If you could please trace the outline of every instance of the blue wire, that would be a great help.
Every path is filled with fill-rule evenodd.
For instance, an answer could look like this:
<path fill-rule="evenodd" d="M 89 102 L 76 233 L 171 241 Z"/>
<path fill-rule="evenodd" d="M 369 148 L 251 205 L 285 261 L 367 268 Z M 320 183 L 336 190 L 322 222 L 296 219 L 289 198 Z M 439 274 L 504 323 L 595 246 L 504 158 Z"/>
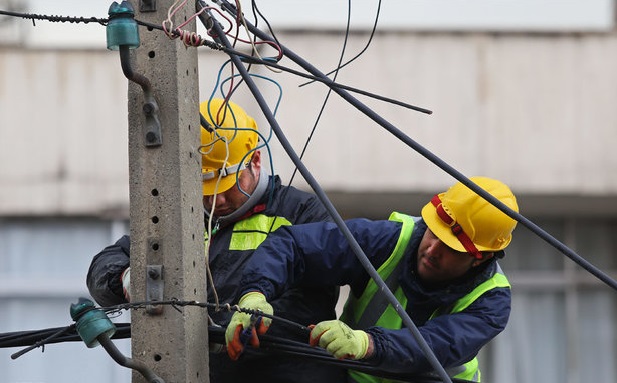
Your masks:
<path fill-rule="evenodd" d="M 267 139 L 259 130 L 246 127 L 242 128 L 237 126 L 237 122 L 233 111 L 230 107 L 229 110 L 233 118 L 235 127 L 229 127 L 225 128 L 214 123 L 215 126 L 220 129 L 233 130 L 248 130 L 253 131 L 260 137 L 263 144 L 259 145 L 255 148 L 248 152 L 242 157 L 241 162 L 242 162 L 252 153 L 257 150 L 265 147 L 268 155 L 271 172 L 274 176 L 274 167 L 269 142 L 272 137 L 272 130 L 271 128 Z M 222 73 L 227 64 L 231 64 L 231 60 L 228 60 L 222 64 L 218 72 L 215 85 L 208 101 L 208 113 L 211 120 L 213 123 L 215 120 L 212 115 L 210 106 L 211 100 L 215 97 L 217 88 L 220 87 L 221 95 L 225 100 L 227 96 L 223 90 L 223 85 L 235 77 L 241 76 L 239 75 L 234 75 L 225 79 L 221 82 Z M 273 114 L 276 115 L 279 106 L 282 98 L 282 88 L 279 83 L 274 80 L 264 76 L 256 74 L 250 74 L 251 76 L 263 79 L 271 82 L 277 86 L 279 91 L 279 95 L 276 102 Z M 236 172 L 236 183 L 240 192 L 249 198 L 251 196 L 240 187 L 238 180 L 239 180 L 239 172 Z M 274 179 L 271 180 L 272 186 L 270 189 L 269 204 L 273 201 Z"/>

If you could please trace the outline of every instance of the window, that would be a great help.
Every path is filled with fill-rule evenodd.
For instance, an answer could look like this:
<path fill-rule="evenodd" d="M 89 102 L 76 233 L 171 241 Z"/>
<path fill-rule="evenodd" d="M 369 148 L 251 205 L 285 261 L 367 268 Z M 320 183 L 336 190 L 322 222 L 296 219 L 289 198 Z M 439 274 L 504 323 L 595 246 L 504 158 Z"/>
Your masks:
<path fill-rule="evenodd" d="M 71 303 L 75 303 L 80 296 L 89 297 L 85 284 L 85 277 L 92 257 L 104 247 L 116 240 L 121 235 L 129 230 L 126 221 L 108 221 L 93 219 L 53 219 L 25 218 L 21 219 L 0 219 L 0 307 L 0 332 L 26 331 L 68 326 L 73 323 L 69 311 Z M 131 371 L 116 364 L 100 346 L 89 350 L 83 342 L 65 342 L 46 346 L 43 354 L 40 348 L 31 351 L 14 360 L 9 357 L 21 348 L 0 348 L 0 382 L 32 382 L 57 383 L 82 380 L 86 375 L 91 382 L 130 382 Z M 125 355 L 130 355 L 130 339 L 113 341 Z M 128 313 L 113 320 L 119 322 L 129 322 Z"/>
<path fill-rule="evenodd" d="M 513 309 L 508 327 L 480 354 L 485 381 L 551 383 L 566 382 L 617 381 L 617 368 L 614 362 L 617 357 L 617 330 L 615 319 L 617 312 L 617 293 L 560 252 L 523 227 L 518 227 L 506 257 L 500 262 L 513 285 Z M 535 222 L 541 227 L 608 275 L 617 276 L 616 246 L 614 240 L 617 236 L 617 222 L 613 220 L 572 219 L 564 221 L 553 221 Z"/>

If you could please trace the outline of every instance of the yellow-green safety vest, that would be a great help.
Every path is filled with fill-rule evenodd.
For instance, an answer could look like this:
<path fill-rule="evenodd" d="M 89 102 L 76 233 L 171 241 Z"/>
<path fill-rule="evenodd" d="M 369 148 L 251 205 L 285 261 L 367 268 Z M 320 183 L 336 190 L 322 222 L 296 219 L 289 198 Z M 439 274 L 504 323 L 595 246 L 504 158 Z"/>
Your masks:
<path fill-rule="evenodd" d="M 281 226 L 290 226 L 293 224 L 284 217 L 276 216 L 269 216 L 262 214 L 256 214 L 239 221 L 234 224 L 229 246 L 229 250 L 243 251 L 250 250 L 255 250 L 267 237 L 269 233 L 273 232 Z M 205 232 L 204 237 L 207 241 L 207 232 Z"/>
<path fill-rule="evenodd" d="M 371 278 L 360 297 L 356 299 L 352 294 L 348 299 L 340 319 L 356 329 L 365 329 L 372 326 L 376 326 L 391 329 L 400 329 L 402 325 L 402 319 L 381 293 L 377 295 L 378 287 Z M 398 282 L 403 263 L 401 262 L 415 226 L 414 218 L 394 211 L 388 219 L 403 223 L 399 238 L 391 255 L 379 268 L 377 272 L 391 290 L 402 307 L 407 307 L 407 298 L 404 294 Z M 475 301 L 480 296 L 491 289 L 501 287 L 511 287 L 505 275 L 499 270 L 489 279 L 482 283 L 469 293 L 458 300 L 448 312 L 453 313 L 462 311 Z M 472 360 L 460 366 L 446 369 L 449 375 L 454 378 L 480 382 L 481 376 L 476 356 Z M 353 381 L 360 383 L 393 383 L 398 381 L 374 376 L 350 370 L 349 374 Z M 429 320 L 441 314 L 436 310 Z"/>

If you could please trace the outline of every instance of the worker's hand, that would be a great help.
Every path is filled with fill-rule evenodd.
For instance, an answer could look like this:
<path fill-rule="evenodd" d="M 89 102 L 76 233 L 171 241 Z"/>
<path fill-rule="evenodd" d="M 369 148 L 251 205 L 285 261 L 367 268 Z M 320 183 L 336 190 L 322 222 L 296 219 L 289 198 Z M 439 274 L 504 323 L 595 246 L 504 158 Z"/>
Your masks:
<path fill-rule="evenodd" d="M 232 317 L 225 334 L 228 355 L 233 360 L 237 360 L 242 353 L 245 345 L 249 343 L 254 347 L 259 347 L 259 340 L 257 336 L 265 333 L 271 324 L 271 319 L 257 314 L 249 314 L 241 312 L 235 312 Z M 266 300 L 265 296 L 259 292 L 250 292 L 241 297 L 238 305 L 240 308 L 256 310 L 266 314 L 273 315 L 273 308 Z"/>
<path fill-rule="evenodd" d="M 353 359 L 357 360 L 365 357 L 369 348 L 369 337 L 367 333 L 361 330 L 353 330 L 348 325 L 341 321 L 337 320 L 330 320 L 321 322 L 313 326 L 310 335 L 310 345 L 314 346 L 318 345 L 326 350 L 338 359 Z"/>
<path fill-rule="evenodd" d="M 130 301 L 130 266 L 128 266 L 121 275 L 121 280 L 123 289 L 123 293 L 125 298 L 129 303 Z"/>

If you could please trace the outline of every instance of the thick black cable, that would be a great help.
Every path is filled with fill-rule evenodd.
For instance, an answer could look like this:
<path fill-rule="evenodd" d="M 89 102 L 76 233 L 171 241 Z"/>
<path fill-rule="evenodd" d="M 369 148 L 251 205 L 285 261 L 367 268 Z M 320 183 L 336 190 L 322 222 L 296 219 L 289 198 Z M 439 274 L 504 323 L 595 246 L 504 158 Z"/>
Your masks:
<path fill-rule="evenodd" d="M 319 347 L 313 347 L 305 343 L 288 339 L 271 336 L 265 334 L 259 336 L 260 344 L 259 348 L 250 348 L 245 349 L 245 353 L 250 354 L 267 356 L 278 355 L 302 359 L 308 358 L 316 361 L 320 363 L 351 369 L 381 377 L 401 381 L 419 383 L 440 382 L 441 380 L 434 376 L 426 374 L 400 374 L 384 371 L 369 363 L 360 360 L 340 359 L 335 358 L 324 349 Z M 225 330 L 220 328 L 209 328 L 209 340 L 224 343 L 224 334 Z M 454 379 L 453 382 L 469 382 L 466 380 Z"/>
<path fill-rule="evenodd" d="M 402 319 L 405 327 L 409 328 L 431 366 L 445 383 L 452 381 L 430 348 L 409 316 L 372 265 L 360 246 L 353 236 L 340 215 L 316 180 L 300 160 L 282 131 L 262 95 L 238 56 L 230 55 L 230 58 L 242 76 L 282 146 L 304 178 L 314 191 L 348 241 L 352 249 L 365 269 L 386 296 L 389 302 Z M 213 22 L 213 28 L 217 37 L 223 45 L 229 48 L 230 46 L 218 22 Z M 205 26 L 206 17 L 202 12 L 199 16 Z M 197 1 L 203 4 L 202 0 Z"/>
<path fill-rule="evenodd" d="M 309 346 L 309 344 L 265 334 L 259 336 L 260 342 L 260 348 L 247 348 L 246 354 L 266 357 L 277 356 L 289 358 L 310 359 L 322 364 L 331 365 L 359 371 L 386 378 L 417 383 L 429 383 L 438 382 L 435 377 L 415 374 L 394 374 L 383 371 L 372 365 L 361 361 L 335 358 L 322 348 Z M 36 347 L 42 347 L 47 344 L 54 344 L 66 342 L 83 342 L 78 334 L 74 325 L 69 326 L 27 331 L 12 332 L 0 334 L 0 348 L 26 347 L 28 348 L 12 355 L 22 354 Z M 208 338 L 211 343 L 225 344 L 225 329 L 221 327 L 208 326 Z M 131 323 L 114 323 L 116 330 L 115 334 L 111 337 L 112 340 L 127 339 L 131 337 Z M 453 379 L 454 382 L 467 383 L 467 380 Z"/>
<path fill-rule="evenodd" d="M 71 326 L 59 327 L 37 330 L 22 331 L 5 333 L 0 334 L 0 348 L 7 348 L 32 346 L 41 347 L 47 344 L 51 344 L 75 341 L 83 341 L 77 333 L 74 325 Z M 131 334 L 130 327 L 130 323 L 113 323 L 116 327 L 116 332 L 110 339 L 121 339 L 130 338 Z"/>
<path fill-rule="evenodd" d="M 589 262 L 550 235 L 538 226 L 520 214 L 513 211 L 479 187 L 461 173 L 450 166 L 398 130 L 344 91 L 342 86 L 333 83 L 323 74 L 282 45 L 280 45 L 283 53 L 318 78 L 351 104 L 388 130 L 395 136 L 446 172 L 465 185 L 506 214 L 519 222 L 599 279 L 617 291 L 617 282 L 601 271 Z M 75 17 L 45 16 L 5 11 L 0 11 L 1 14 L 35 20 L 42 19 L 54 22 L 88 23 L 94 22 L 104 25 L 109 20 L 105 19 Z M 255 28 L 249 23 L 249 30 L 262 38 L 266 40 L 271 38 Z M 234 9 L 229 3 L 221 1 L 221 3 L 228 12 L 235 13 Z M 216 49 L 216 45 L 210 47 Z M 151 24 L 146 26 L 153 27 Z"/>
<path fill-rule="evenodd" d="M 231 55 L 241 56 L 244 62 L 251 63 L 261 64 L 293 74 L 297 76 L 309 79 L 312 81 L 324 83 L 330 87 L 338 87 L 345 90 L 382 101 L 400 106 L 412 110 L 427 114 L 432 114 L 432 111 L 426 108 L 413 105 L 394 99 L 373 93 L 357 88 L 335 82 L 327 77 L 321 77 L 312 75 L 289 68 L 276 63 L 271 60 L 264 60 L 236 50 L 232 47 L 226 47 L 213 41 L 202 39 L 200 44 L 214 50 L 219 50 Z M 162 26 L 138 20 L 135 21 L 140 25 L 151 29 L 163 30 Z M 205 25 L 216 19 L 212 18 L 207 20 L 202 19 L 202 23 Z M 175 31 L 171 31 L 175 35 L 180 35 Z M 247 25 L 252 25 L 247 21 Z M 272 37 L 271 39 L 267 41 L 272 41 Z"/>
<path fill-rule="evenodd" d="M 340 87 L 331 88 L 344 99 L 359 110 L 391 133 L 400 140 L 463 184 L 507 215 L 516 220 L 547 242 L 590 273 L 609 286 L 617 291 L 617 282 L 605 273 L 552 236 L 523 215 L 511 209 L 489 193 L 475 184 L 470 179 L 412 139 Z M 284 46 L 280 45 L 283 54 L 313 75 L 326 79 L 327 77 L 311 64 L 307 62 Z M 264 40 L 270 37 L 247 22 L 248 30 Z M 234 8 L 227 2 L 223 0 L 218 1 L 223 4 L 226 11 L 231 13 L 235 12 Z M 329 86 L 328 81 L 322 82 Z"/>
<path fill-rule="evenodd" d="M 349 91 L 379 100 L 428 114 L 433 113 L 430 110 L 409 104 L 390 98 L 385 97 L 359 89 L 341 84 L 337 84 L 328 78 L 326 80 L 279 65 L 268 60 L 262 60 L 247 54 L 239 52 L 232 48 L 227 48 L 207 39 L 201 39 L 201 45 L 205 46 L 211 49 L 224 51 L 228 54 L 234 54 L 244 58 L 248 63 L 252 62 L 269 66 L 273 68 L 288 72 L 298 76 L 306 78 L 316 82 L 324 82 L 330 87 L 335 86 L 340 87 Z M 0 10 L 0 14 L 34 20 L 44 20 L 52 22 L 86 23 L 95 22 L 105 26 L 110 21 L 106 18 L 102 18 L 88 17 L 90 18 L 78 17 L 52 16 L 13 12 Z M 163 26 L 135 19 L 136 23 L 151 30 L 157 29 L 163 31 Z M 170 32 L 175 36 L 181 36 L 176 30 Z M 274 39 L 278 45 L 278 40 Z"/>
<path fill-rule="evenodd" d="M 230 55 L 232 54 L 243 58 L 243 61 L 250 63 L 258 63 L 293 74 L 297 76 L 313 80 L 314 81 L 322 83 L 332 88 L 340 88 L 348 91 L 393 104 L 426 114 L 432 114 L 431 110 L 421 107 L 413 105 L 394 99 L 379 95 L 357 88 L 335 82 L 327 77 L 320 77 L 301 72 L 281 65 L 268 60 L 263 60 L 235 50 L 223 47 L 224 48 L 216 48 Z"/>

